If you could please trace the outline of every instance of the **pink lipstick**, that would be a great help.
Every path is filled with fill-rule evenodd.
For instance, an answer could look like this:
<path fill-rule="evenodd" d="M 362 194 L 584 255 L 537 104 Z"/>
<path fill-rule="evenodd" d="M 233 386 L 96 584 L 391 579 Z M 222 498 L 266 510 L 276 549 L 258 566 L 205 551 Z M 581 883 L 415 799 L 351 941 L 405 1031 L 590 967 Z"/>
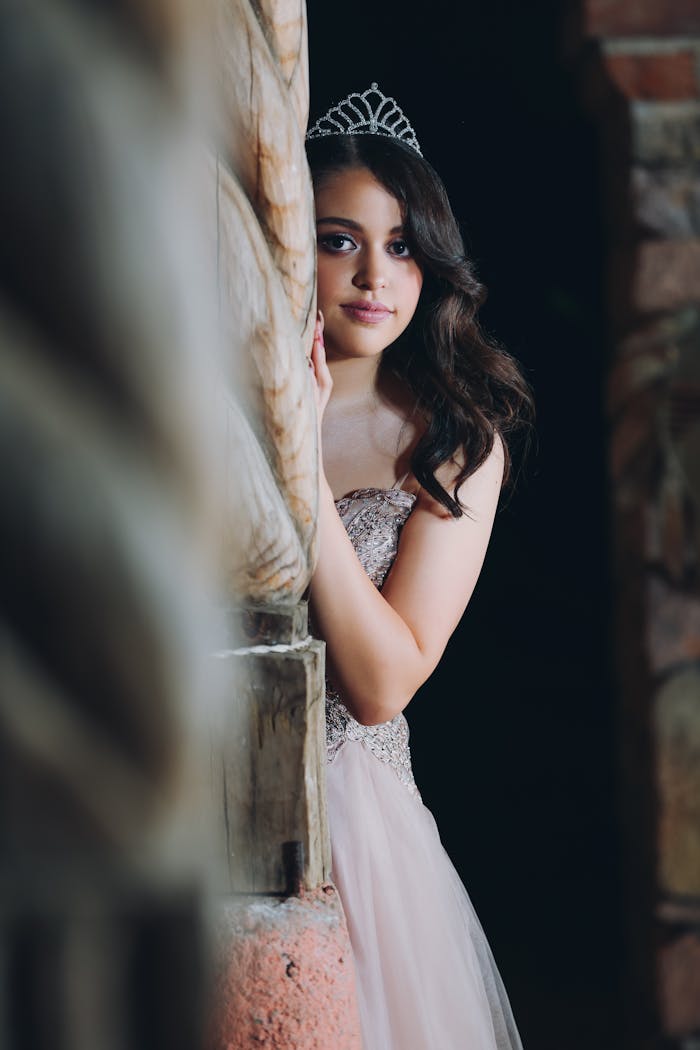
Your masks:
<path fill-rule="evenodd" d="M 341 304 L 341 308 L 350 316 L 354 319 L 362 323 L 371 324 L 377 324 L 389 317 L 393 315 L 394 311 L 380 302 L 362 300 Z"/>

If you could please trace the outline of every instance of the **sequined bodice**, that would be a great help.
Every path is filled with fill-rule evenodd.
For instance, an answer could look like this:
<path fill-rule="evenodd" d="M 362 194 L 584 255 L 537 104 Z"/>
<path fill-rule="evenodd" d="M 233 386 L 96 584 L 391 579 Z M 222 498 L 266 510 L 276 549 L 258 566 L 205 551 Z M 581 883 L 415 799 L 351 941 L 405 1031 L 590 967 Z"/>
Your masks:
<path fill-rule="evenodd" d="M 398 489 L 361 488 L 336 501 L 337 509 L 359 559 L 372 582 L 380 589 L 396 556 L 400 530 L 410 514 L 416 498 L 414 494 Z M 413 777 L 408 743 L 409 727 L 402 713 L 388 722 L 377 725 L 365 726 L 354 719 L 331 682 L 326 679 L 326 736 L 328 761 L 332 762 L 347 741 L 360 741 L 375 757 L 391 766 L 401 781 L 414 796 L 420 797 Z"/>

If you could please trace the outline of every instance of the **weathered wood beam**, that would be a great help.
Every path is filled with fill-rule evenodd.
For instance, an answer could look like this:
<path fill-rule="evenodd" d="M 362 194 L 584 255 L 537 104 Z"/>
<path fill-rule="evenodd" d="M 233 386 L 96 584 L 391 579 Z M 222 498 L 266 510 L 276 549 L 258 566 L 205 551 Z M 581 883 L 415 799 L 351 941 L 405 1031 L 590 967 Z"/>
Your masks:
<path fill-rule="evenodd" d="M 235 675 L 236 705 L 230 705 L 220 740 L 215 742 L 212 760 L 217 793 L 222 800 L 222 841 L 225 845 L 229 889 L 239 892 L 276 894 L 295 893 L 300 886 L 318 886 L 329 878 L 330 864 L 325 805 L 325 704 L 323 643 L 308 637 L 305 603 L 284 608 L 279 605 L 246 612 L 247 628 L 256 641 L 234 652 L 222 653 L 224 672 Z M 280 644 L 280 636 L 290 639 Z"/>

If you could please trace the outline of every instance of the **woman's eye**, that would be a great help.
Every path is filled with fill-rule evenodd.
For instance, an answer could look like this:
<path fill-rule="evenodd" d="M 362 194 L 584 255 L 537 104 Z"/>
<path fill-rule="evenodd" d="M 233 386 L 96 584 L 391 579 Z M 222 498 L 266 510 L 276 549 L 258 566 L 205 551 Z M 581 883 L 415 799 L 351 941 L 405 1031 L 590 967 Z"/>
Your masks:
<path fill-rule="evenodd" d="M 399 240 L 393 241 L 390 246 L 392 253 L 400 257 L 407 257 L 411 255 L 411 252 L 407 241 L 400 239 Z"/>
<path fill-rule="evenodd" d="M 352 238 L 345 234 L 333 234 L 325 235 L 319 238 L 319 245 L 334 252 L 338 252 L 350 250 L 356 246 Z"/>

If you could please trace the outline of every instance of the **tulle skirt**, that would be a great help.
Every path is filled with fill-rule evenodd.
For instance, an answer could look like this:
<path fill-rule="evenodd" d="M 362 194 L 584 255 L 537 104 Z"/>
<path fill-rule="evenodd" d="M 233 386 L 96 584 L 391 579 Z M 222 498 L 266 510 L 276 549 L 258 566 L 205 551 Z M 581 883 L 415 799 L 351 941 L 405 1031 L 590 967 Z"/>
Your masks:
<path fill-rule="evenodd" d="M 361 741 L 346 740 L 327 769 L 327 793 L 331 834 L 333 878 L 345 910 L 354 957 L 364 1050 L 522 1050 L 507 996 L 482 929 L 464 887 L 442 845 L 433 816 L 416 795 L 412 795 L 393 769 L 369 752 Z"/>

